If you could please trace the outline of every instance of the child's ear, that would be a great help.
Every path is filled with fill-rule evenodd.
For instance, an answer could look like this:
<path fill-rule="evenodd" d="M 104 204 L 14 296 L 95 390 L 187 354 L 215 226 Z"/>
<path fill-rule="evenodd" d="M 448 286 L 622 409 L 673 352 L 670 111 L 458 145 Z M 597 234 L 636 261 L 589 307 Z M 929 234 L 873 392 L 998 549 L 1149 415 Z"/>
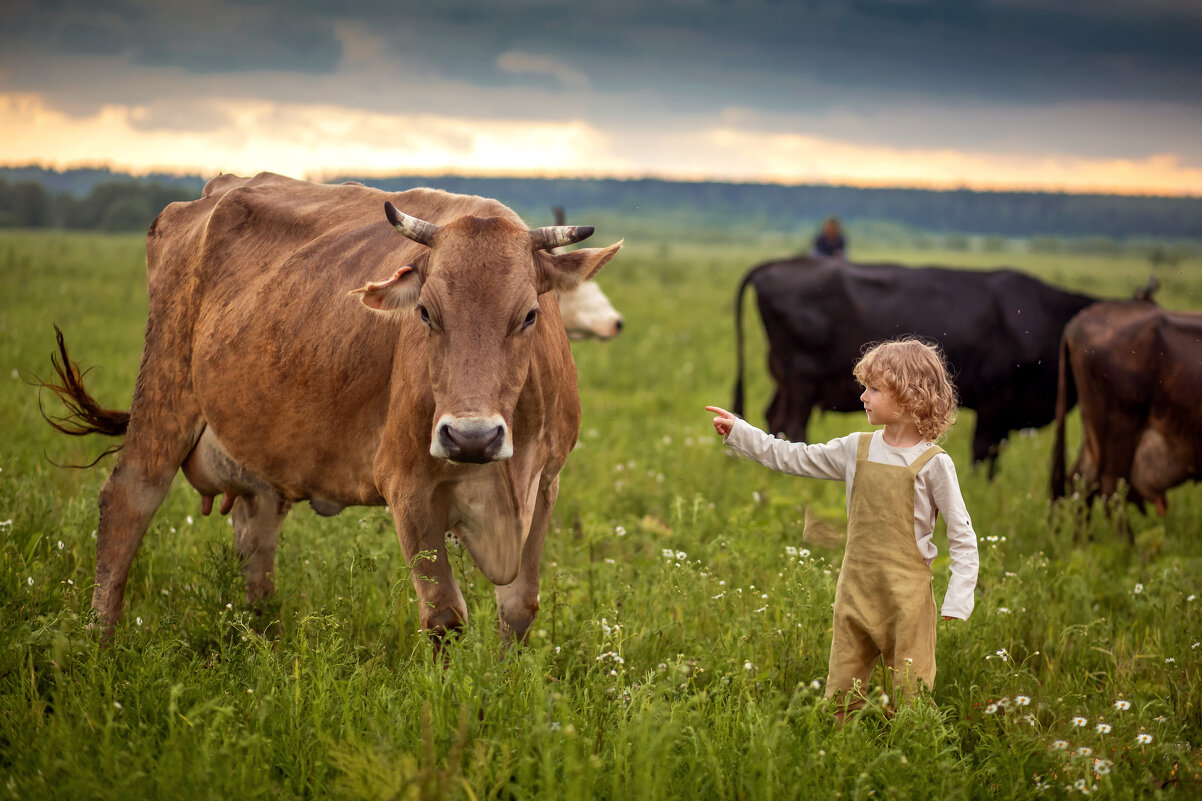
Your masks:
<path fill-rule="evenodd" d="M 581 283 L 594 277 L 607 262 L 613 258 L 623 245 L 624 240 L 605 248 L 584 248 L 561 254 L 554 254 L 543 251 L 535 251 L 535 257 L 540 275 L 539 293 L 571 290 Z"/>

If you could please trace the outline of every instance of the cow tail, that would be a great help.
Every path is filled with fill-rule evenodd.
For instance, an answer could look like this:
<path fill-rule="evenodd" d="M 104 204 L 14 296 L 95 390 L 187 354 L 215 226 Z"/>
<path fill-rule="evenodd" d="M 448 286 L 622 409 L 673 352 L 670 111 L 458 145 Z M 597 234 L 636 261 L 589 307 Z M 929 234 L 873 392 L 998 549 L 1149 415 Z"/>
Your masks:
<path fill-rule="evenodd" d="M 1051 475 L 1051 498 L 1055 500 L 1065 496 L 1067 489 L 1066 483 L 1065 432 L 1066 418 L 1075 394 L 1075 390 L 1069 357 L 1067 331 L 1060 340 L 1056 408 L 1055 406 L 1055 428 Z"/>
<path fill-rule="evenodd" d="M 731 413 L 743 418 L 744 406 L 744 374 L 745 370 L 743 324 L 743 296 L 757 269 L 753 269 L 747 272 L 741 281 L 736 294 L 734 308 L 734 313 L 736 344 L 736 380 L 734 386 Z"/>
<path fill-rule="evenodd" d="M 99 404 L 85 388 L 83 382 L 85 371 L 81 371 L 78 364 L 70 359 L 61 330 L 55 325 L 58 353 L 51 356 L 51 362 L 58 379 L 58 383 L 35 380 L 37 386 L 52 391 L 69 412 L 61 416 L 52 416 L 46 413 L 39 398 L 39 410 L 46 421 L 58 431 L 73 436 L 82 436 L 90 434 L 101 434 L 112 437 L 124 436 L 128 428 L 130 416 L 128 411 L 106 409 Z M 90 467 L 104 457 L 119 450 L 122 445 L 118 444 L 106 450 L 90 464 L 77 467 Z"/>

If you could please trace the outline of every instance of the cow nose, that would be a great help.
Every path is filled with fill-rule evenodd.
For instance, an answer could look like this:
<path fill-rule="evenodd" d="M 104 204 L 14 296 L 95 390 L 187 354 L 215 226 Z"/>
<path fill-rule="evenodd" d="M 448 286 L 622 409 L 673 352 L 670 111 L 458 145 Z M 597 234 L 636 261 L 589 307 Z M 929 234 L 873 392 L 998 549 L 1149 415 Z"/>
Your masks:
<path fill-rule="evenodd" d="M 448 422 L 441 425 L 438 430 L 439 442 L 447 458 L 457 462 L 481 464 L 496 460 L 505 442 L 505 426 L 497 425 L 485 428 L 459 428 Z"/>
<path fill-rule="evenodd" d="M 614 327 L 615 325 L 615 335 L 621 332 L 624 326 L 624 322 L 622 318 L 618 318 L 615 322 Z"/>

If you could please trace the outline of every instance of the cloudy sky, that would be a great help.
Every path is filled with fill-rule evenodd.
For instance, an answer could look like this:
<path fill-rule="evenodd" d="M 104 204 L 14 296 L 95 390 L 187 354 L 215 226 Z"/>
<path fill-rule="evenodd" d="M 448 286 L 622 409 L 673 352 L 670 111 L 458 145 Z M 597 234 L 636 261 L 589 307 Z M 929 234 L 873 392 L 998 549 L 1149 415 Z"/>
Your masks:
<path fill-rule="evenodd" d="M 136 172 L 160 170 L 201 173 L 275 171 L 299 177 L 410 172 L 524 175 L 639 176 L 945 187 L 950 186 L 1201 195 L 1202 179 L 1202 3 L 1192 0 L 777 0 L 603 0 L 598 3 L 511 0 L 0 0 L 0 164 L 101 165 Z"/>

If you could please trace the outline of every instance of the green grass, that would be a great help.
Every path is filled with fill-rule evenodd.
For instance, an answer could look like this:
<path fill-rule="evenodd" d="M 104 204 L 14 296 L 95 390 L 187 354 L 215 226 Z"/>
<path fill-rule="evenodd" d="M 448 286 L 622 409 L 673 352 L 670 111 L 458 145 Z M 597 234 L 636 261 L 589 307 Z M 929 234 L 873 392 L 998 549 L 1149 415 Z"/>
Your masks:
<path fill-rule="evenodd" d="M 1072 504 L 1050 511 L 1047 499 L 1051 430 L 1011 438 L 992 483 L 967 465 L 973 414 L 967 410 L 948 441 L 983 549 L 977 608 L 970 621 L 940 623 L 935 703 L 908 707 L 887 721 L 877 701 L 854 724 L 838 729 L 822 703 L 837 550 L 800 541 L 804 507 L 840 519 L 843 485 L 786 477 L 724 455 L 702 406 L 728 403 L 733 377 L 732 299 L 744 269 L 775 254 L 763 246 L 633 243 L 602 272 L 601 282 L 628 322 L 614 342 L 575 344 L 585 410 L 580 445 L 569 461 L 543 563 L 542 610 L 527 648 L 506 650 L 497 637 L 492 589 L 462 553 L 453 557 L 473 620 L 440 662 L 417 627 L 416 603 L 387 509 L 358 508 L 326 520 L 299 506 L 286 521 L 277 567 L 278 626 L 261 635 L 244 603 L 227 521 L 200 517 L 196 494 L 179 478 L 135 560 L 115 641 L 104 649 L 88 631 L 98 492 L 112 460 L 85 472 L 50 464 L 89 462 L 105 443 L 62 437 L 40 420 L 37 393 L 21 379 L 48 373 L 56 321 L 103 403 L 126 406 L 138 367 L 146 304 L 141 236 L 0 233 L 0 709 L 0 798 L 506 798 L 1021 798 L 1075 794 L 1079 785 L 1106 798 L 1198 797 L 1202 726 L 1202 487 L 1189 485 L 1170 491 L 1170 514 L 1161 520 L 1126 509 L 1134 542 L 1117 533 L 1113 517 Z M 858 250 L 856 256 L 981 268 L 1009 263 L 1075 289 L 1122 297 L 1148 278 L 1148 263 L 1135 258 Z M 1200 264 L 1189 262 L 1160 275 L 1165 306 L 1202 309 Z M 759 328 L 750 314 L 749 418 L 759 425 L 770 393 Z M 861 416 L 823 413 L 811 423 L 815 441 L 865 427 Z M 947 582 L 946 557 L 935 564 L 937 598 Z"/>

